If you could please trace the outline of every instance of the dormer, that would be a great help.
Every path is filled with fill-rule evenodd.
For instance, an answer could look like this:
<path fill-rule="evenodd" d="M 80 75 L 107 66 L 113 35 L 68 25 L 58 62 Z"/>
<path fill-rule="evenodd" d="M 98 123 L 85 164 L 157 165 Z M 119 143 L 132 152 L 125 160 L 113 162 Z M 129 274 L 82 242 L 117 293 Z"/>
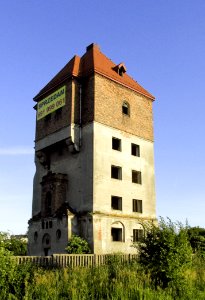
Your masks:
<path fill-rule="evenodd" d="M 120 76 L 124 76 L 122 75 L 126 72 L 126 68 L 124 63 L 121 63 L 117 65 L 113 68 Z"/>

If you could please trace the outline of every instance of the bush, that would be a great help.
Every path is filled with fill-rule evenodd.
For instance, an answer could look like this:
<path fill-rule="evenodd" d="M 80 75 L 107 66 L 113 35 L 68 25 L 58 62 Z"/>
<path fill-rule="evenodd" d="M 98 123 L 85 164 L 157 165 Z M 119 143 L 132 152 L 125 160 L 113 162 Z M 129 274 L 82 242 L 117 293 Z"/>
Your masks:
<path fill-rule="evenodd" d="M 156 287 L 158 285 L 165 288 L 169 285 L 174 286 L 174 288 L 179 289 L 183 286 L 184 278 L 184 272 L 191 262 L 192 256 L 192 249 L 188 240 L 187 227 L 185 227 L 179 223 L 173 223 L 170 219 L 166 222 L 162 217 L 159 222 L 158 226 L 151 224 L 145 226 L 146 230 L 146 234 L 142 240 L 138 245 L 134 245 L 139 249 L 139 260 L 142 265 L 150 272 L 152 280 Z"/>
<path fill-rule="evenodd" d="M 11 252 L 15 256 L 23 256 L 27 254 L 27 242 L 21 239 L 19 239 L 13 236 L 9 236 L 11 235 L 8 233 L 0 232 L 0 238 L 1 246 L 5 248 L 7 250 Z"/>
<path fill-rule="evenodd" d="M 192 227 L 188 229 L 188 237 L 192 248 L 194 253 L 199 252 L 204 256 L 205 256 L 205 230 L 204 228 L 196 227 Z"/>
<path fill-rule="evenodd" d="M 69 241 L 68 240 L 68 245 L 65 250 L 69 253 L 67 254 L 87 254 L 91 252 L 88 244 L 87 241 L 80 237 L 76 235 L 73 235 Z"/>

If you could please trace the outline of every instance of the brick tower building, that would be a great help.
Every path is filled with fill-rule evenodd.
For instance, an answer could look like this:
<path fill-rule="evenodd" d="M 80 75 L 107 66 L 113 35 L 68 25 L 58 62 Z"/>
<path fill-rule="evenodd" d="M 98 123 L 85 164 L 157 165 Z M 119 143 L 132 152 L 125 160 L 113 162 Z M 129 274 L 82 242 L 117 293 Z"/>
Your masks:
<path fill-rule="evenodd" d="M 129 76 L 126 73 L 126 68 L 123 63 L 115 64 L 102 53 L 97 45 L 92 44 L 87 47 L 86 52 L 82 57 L 74 56 L 68 63 L 35 97 L 36 105 L 36 122 L 35 155 L 36 172 L 34 177 L 32 217 L 29 221 L 29 255 L 48 255 L 54 253 L 64 253 L 68 241 L 72 234 L 80 235 L 87 240 L 94 253 L 131 252 L 135 251 L 131 246 L 133 241 L 137 241 L 143 233 L 143 223 L 156 218 L 155 205 L 154 165 L 153 150 L 153 129 L 152 106 L 154 97 Z"/>

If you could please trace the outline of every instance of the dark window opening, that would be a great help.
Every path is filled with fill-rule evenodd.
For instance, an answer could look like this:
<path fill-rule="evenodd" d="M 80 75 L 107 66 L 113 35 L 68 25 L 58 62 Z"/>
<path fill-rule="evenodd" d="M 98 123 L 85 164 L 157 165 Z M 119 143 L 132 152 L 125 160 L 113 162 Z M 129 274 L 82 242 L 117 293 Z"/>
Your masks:
<path fill-rule="evenodd" d="M 49 248 L 44 248 L 44 255 L 47 256 L 48 256 L 48 254 Z"/>
<path fill-rule="evenodd" d="M 115 227 L 111 228 L 111 231 L 112 241 L 118 241 L 122 242 L 122 228 L 113 228 Z"/>
<path fill-rule="evenodd" d="M 113 136 L 112 141 L 112 149 L 119 151 L 121 151 L 121 140 L 117 138 L 114 138 Z"/>
<path fill-rule="evenodd" d="M 47 192 L 46 197 L 45 206 L 46 212 L 49 216 L 51 214 L 52 206 L 52 196 L 51 192 Z"/>
<path fill-rule="evenodd" d="M 51 220 L 50 222 L 49 220 L 49 228 L 52 228 L 52 224 L 53 225 Z"/>
<path fill-rule="evenodd" d="M 44 122 L 49 122 L 51 119 L 51 113 L 47 115 L 46 115 L 44 119 L 46 121 Z"/>
<path fill-rule="evenodd" d="M 131 147 L 131 154 L 134 156 L 138 156 L 139 158 L 140 154 L 140 149 L 139 145 L 133 144 L 132 142 Z"/>
<path fill-rule="evenodd" d="M 42 229 L 46 228 L 45 227 L 45 224 L 43 220 L 42 222 L 41 226 L 42 224 Z"/>
<path fill-rule="evenodd" d="M 111 166 L 111 178 L 117 179 L 121 180 L 122 178 L 122 168 L 118 166 Z"/>
<path fill-rule="evenodd" d="M 38 238 L 38 233 L 36 231 L 34 234 L 34 241 L 36 242 Z"/>
<path fill-rule="evenodd" d="M 142 240 L 144 233 L 143 229 L 133 229 L 133 242 L 138 242 Z"/>
<path fill-rule="evenodd" d="M 136 171 L 132 170 L 132 181 L 133 183 L 142 184 L 141 172 L 140 171 Z"/>
<path fill-rule="evenodd" d="M 115 210 L 122 210 L 122 197 L 115 196 L 111 196 L 111 208 Z"/>
<path fill-rule="evenodd" d="M 142 200 L 134 199 L 133 200 L 133 212 L 137 212 L 142 213 L 143 212 L 142 207 Z"/>
<path fill-rule="evenodd" d="M 48 222 L 46 220 L 46 229 L 48 229 Z"/>
<path fill-rule="evenodd" d="M 130 108 L 128 103 L 127 102 L 123 102 L 122 108 L 122 112 L 124 115 L 128 115 L 129 117 L 130 113 Z"/>
<path fill-rule="evenodd" d="M 59 120 L 62 116 L 62 107 L 58 108 L 55 112 L 55 120 Z"/>
<path fill-rule="evenodd" d="M 61 230 L 59 228 L 56 232 L 56 237 L 58 241 L 61 237 Z"/>

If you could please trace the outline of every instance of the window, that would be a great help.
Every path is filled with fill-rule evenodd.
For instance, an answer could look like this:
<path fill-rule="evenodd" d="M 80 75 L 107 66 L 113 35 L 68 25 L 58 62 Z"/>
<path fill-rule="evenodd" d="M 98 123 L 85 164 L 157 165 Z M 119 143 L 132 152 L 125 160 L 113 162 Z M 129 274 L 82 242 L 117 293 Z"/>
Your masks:
<path fill-rule="evenodd" d="M 144 233 L 143 229 L 133 229 L 133 242 L 137 242 L 141 240 L 142 240 Z"/>
<path fill-rule="evenodd" d="M 115 210 L 122 210 L 122 197 L 115 196 L 111 196 L 111 208 Z"/>
<path fill-rule="evenodd" d="M 118 166 L 111 166 L 111 178 L 117 179 L 121 180 L 122 178 L 122 168 Z"/>
<path fill-rule="evenodd" d="M 130 107 L 128 102 L 123 102 L 122 109 L 122 113 L 125 115 L 129 116 L 130 114 Z"/>
<path fill-rule="evenodd" d="M 51 114 L 47 114 L 49 115 L 46 115 L 44 119 L 46 121 L 44 122 L 49 122 L 51 119 Z"/>
<path fill-rule="evenodd" d="M 122 228 L 118 228 L 112 227 L 111 230 L 112 241 L 120 241 L 121 243 L 122 239 Z"/>
<path fill-rule="evenodd" d="M 131 146 L 131 155 L 136 156 L 138 156 L 139 158 L 140 154 L 140 146 L 132 143 Z"/>
<path fill-rule="evenodd" d="M 61 237 L 61 230 L 59 228 L 56 232 L 56 237 L 58 241 Z"/>
<path fill-rule="evenodd" d="M 47 192 L 45 201 L 45 205 L 46 213 L 50 215 L 51 213 L 52 205 L 51 207 L 52 203 L 52 196 L 51 192 Z"/>
<path fill-rule="evenodd" d="M 52 228 L 52 221 L 49 221 L 49 228 Z"/>
<path fill-rule="evenodd" d="M 34 241 L 36 242 L 38 238 L 38 234 L 35 230 L 34 237 Z"/>
<path fill-rule="evenodd" d="M 112 140 L 112 149 L 119 151 L 121 151 L 121 140 L 117 138 L 113 137 Z"/>
<path fill-rule="evenodd" d="M 141 212 L 143 212 L 142 209 L 142 200 L 134 199 L 133 200 L 133 212 L 143 213 Z"/>
<path fill-rule="evenodd" d="M 132 170 L 132 181 L 133 183 L 142 184 L 141 173 L 142 172 L 138 171 Z"/>
<path fill-rule="evenodd" d="M 55 120 L 59 120 L 62 116 L 62 107 L 58 108 L 55 112 Z"/>

